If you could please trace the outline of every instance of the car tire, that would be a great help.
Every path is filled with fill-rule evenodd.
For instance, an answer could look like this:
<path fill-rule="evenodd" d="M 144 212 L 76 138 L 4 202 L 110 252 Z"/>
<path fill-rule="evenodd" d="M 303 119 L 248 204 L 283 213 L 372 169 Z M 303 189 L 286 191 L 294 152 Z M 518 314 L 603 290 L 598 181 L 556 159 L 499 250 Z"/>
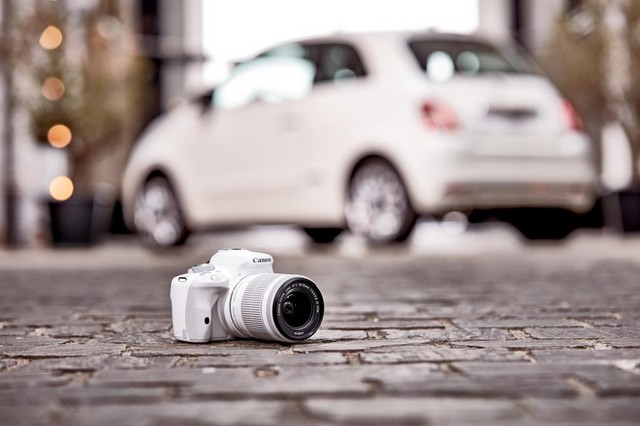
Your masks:
<path fill-rule="evenodd" d="M 328 244 L 333 243 L 336 238 L 342 233 L 343 229 L 335 227 L 311 228 L 305 227 L 304 231 L 311 239 L 314 243 L 319 244 Z"/>
<path fill-rule="evenodd" d="M 165 248 L 183 245 L 186 241 L 190 233 L 187 227 L 176 193 L 168 180 L 163 176 L 154 176 L 149 179 L 140 190 L 136 198 L 134 210 L 134 218 L 136 229 L 140 235 L 143 242 L 148 245 L 155 248 Z"/>
<path fill-rule="evenodd" d="M 375 244 L 386 244 L 405 241 L 409 236 L 414 228 L 417 216 L 411 205 L 406 187 L 398 173 L 387 161 L 377 158 L 364 161 L 354 172 L 348 187 L 348 198 L 345 210 L 346 222 L 351 232 L 362 236 L 369 242 Z"/>
<path fill-rule="evenodd" d="M 565 239 L 572 232 L 577 229 L 579 217 L 575 213 L 562 209 L 522 209 L 509 212 L 506 220 L 514 226 L 526 239 L 531 241 L 544 240 L 552 240 L 557 241 Z"/>

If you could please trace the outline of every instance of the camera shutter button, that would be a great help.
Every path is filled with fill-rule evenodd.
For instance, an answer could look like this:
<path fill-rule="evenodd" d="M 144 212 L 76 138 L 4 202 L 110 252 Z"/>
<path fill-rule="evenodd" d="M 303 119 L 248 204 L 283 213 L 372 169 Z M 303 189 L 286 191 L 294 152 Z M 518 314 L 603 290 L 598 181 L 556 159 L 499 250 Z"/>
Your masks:
<path fill-rule="evenodd" d="M 228 283 L 228 279 L 225 275 L 218 273 L 214 272 L 207 275 L 209 275 L 209 281 L 216 284 L 221 285 L 221 284 L 225 286 L 226 287 Z"/>

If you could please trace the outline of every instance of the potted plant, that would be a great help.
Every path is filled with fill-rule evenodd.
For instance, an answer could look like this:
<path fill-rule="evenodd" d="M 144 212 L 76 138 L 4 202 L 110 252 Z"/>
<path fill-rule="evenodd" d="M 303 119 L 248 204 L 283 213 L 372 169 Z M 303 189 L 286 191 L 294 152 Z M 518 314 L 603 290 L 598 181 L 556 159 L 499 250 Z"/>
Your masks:
<path fill-rule="evenodd" d="M 23 35 L 16 48 L 16 73 L 24 84 L 18 95 L 29 113 L 32 133 L 36 140 L 67 152 L 69 175 L 56 177 L 50 184 L 50 197 L 47 201 L 51 227 L 51 236 L 54 244 L 90 244 L 96 242 L 108 227 L 122 169 L 130 146 L 140 128 L 149 78 L 147 64 L 135 54 L 132 39 L 122 23 L 122 3 L 101 0 L 89 8 L 73 9 L 61 2 L 50 2 L 39 4 L 35 11 L 22 18 L 21 29 L 15 33 Z"/>

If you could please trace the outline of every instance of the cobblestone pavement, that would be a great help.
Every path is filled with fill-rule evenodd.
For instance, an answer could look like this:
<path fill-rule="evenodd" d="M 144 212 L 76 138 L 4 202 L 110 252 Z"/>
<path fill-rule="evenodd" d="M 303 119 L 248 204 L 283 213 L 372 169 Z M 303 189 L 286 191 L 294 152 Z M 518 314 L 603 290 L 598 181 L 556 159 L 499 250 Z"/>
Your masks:
<path fill-rule="evenodd" d="M 246 341 L 200 344 L 178 343 L 170 335 L 169 279 L 199 259 L 186 254 L 156 257 L 156 261 L 136 266 L 118 262 L 83 265 L 81 251 L 70 251 L 79 266 L 29 266 L 18 254 L 14 265 L 6 252 L 0 266 L 0 424 L 162 425 L 185 424 L 345 424 L 638 425 L 640 418 L 640 259 L 637 240 L 597 248 L 603 241 L 597 236 L 583 240 L 578 246 L 538 246 L 442 255 L 398 250 L 369 251 L 357 256 L 344 256 L 340 252 L 290 253 L 276 257 L 276 271 L 306 274 L 319 283 L 327 305 L 324 325 L 309 342 L 292 345 Z"/>

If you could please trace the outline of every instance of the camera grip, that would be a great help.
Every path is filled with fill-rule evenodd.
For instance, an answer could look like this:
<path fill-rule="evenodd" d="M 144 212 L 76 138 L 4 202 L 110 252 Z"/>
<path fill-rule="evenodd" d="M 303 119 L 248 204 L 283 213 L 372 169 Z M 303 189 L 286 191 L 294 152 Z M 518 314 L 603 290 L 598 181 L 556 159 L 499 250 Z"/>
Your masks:
<path fill-rule="evenodd" d="M 179 340 L 191 342 L 209 342 L 213 336 L 227 335 L 224 330 L 220 330 L 221 324 L 213 308 L 220 295 L 228 289 L 228 279 L 223 275 L 216 273 L 204 273 L 188 276 L 176 277 L 172 283 L 171 289 L 172 311 L 174 330 L 174 336 Z M 179 278 L 187 278 L 182 280 Z"/>

